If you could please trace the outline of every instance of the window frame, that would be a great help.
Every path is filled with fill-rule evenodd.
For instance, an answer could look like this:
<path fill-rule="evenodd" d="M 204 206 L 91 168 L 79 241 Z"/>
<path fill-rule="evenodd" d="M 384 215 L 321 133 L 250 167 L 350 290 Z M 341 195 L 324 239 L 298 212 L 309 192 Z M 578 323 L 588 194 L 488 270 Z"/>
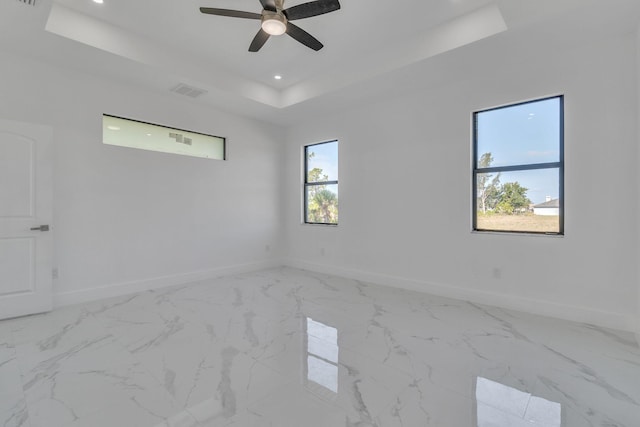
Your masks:
<path fill-rule="evenodd" d="M 303 172 L 304 176 L 303 183 L 303 224 L 312 225 L 334 226 L 338 226 L 338 222 L 333 223 L 317 222 L 308 222 L 308 188 L 313 186 L 328 185 L 334 185 L 338 186 L 338 180 L 324 181 L 309 182 L 308 179 L 309 172 L 308 167 L 308 149 L 315 146 L 333 143 L 339 143 L 338 139 L 334 139 L 327 141 L 305 145 L 303 151 L 304 162 L 303 165 Z"/>
<path fill-rule="evenodd" d="M 485 233 L 497 233 L 539 235 L 558 236 L 564 236 L 564 208 L 565 204 L 564 187 L 564 163 L 565 159 L 564 152 L 564 95 L 560 94 L 526 101 L 518 102 L 486 109 L 474 111 L 472 115 L 473 137 L 472 154 L 472 232 Z M 558 173 L 559 221 L 559 225 L 558 232 L 544 232 L 509 230 L 479 229 L 477 225 L 478 197 L 477 178 L 479 174 L 488 173 L 510 172 L 519 171 L 540 170 L 543 169 L 557 169 Z M 478 168 L 478 115 L 482 113 L 519 106 L 549 100 L 558 98 L 559 104 L 559 158 L 557 162 L 538 163 L 528 164 L 521 164 L 483 168 Z"/>
<path fill-rule="evenodd" d="M 102 116 L 102 126 L 104 127 L 105 118 L 111 118 L 133 123 L 136 123 L 162 129 L 166 131 L 186 132 L 191 134 L 204 136 L 210 138 L 221 140 L 222 144 L 222 158 L 197 156 L 195 155 L 178 153 L 171 151 L 166 151 L 139 147 L 128 145 L 121 145 L 113 144 L 104 140 L 104 135 L 102 139 L 103 144 L 108 146 L 139 150 L 165 154 L 182 156 L 200 159 L 227 161 L 227 138 L 219 136 L 196 131 L 173 127 L 165 125 L 114 115 L 113 114 L 103 113 Z"/>

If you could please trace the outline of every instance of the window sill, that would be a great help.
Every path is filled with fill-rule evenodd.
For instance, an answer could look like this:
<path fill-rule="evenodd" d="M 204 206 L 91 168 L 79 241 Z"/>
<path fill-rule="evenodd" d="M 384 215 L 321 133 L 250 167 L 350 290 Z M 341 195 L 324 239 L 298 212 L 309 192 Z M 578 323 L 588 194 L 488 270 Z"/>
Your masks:
<path fill-rule="evenodd" d="M 566 236 L 563 234 L 552 234 L 538 233 L 520 232 L 498 231 L 471 230 L 471 234 L 488 235 L 496 235 L 519 236 L 528 236 L 537 237 L 558 238 L 562 238 Z"/>

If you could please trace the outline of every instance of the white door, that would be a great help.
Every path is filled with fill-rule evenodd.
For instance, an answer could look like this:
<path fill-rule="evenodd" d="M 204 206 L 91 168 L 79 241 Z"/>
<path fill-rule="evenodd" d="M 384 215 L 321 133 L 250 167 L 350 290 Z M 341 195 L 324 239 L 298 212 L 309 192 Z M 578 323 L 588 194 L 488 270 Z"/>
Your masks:
<path fill-rule="evenodd" d="M 52 130 L 48 127 L 12 121 L 0 120 L 0 319 L 52 310 L 52 233 L 48 230 L 52 217 Z"/>

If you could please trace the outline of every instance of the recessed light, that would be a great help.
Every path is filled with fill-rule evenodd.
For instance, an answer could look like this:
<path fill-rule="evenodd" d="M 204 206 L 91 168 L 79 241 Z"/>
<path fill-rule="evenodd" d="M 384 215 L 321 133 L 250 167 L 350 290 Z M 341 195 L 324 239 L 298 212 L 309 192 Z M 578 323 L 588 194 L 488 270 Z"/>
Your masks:
<path fill-rule="evenodd" d="M 99 4 L 103 4 L 104 0 L 93 0 L 93 2 Z"/>
<path fill-rule="evenodd" d="M 151 133 L 147 133 L 146 136 L 152 136 L 152 134 Z"/>
<path fill-rule="evenodd" d="M 282 76 L 280 75 L 276 75 L 275 74 L 274 79 L 279 80 L 283 79 L 282 78 Z"/>
<path fill-rule="evenodd" d="M 114 126 L 108 126 L 106 127 L 110 130 L 116 131 L 120 130 L 120 127 Z"/>

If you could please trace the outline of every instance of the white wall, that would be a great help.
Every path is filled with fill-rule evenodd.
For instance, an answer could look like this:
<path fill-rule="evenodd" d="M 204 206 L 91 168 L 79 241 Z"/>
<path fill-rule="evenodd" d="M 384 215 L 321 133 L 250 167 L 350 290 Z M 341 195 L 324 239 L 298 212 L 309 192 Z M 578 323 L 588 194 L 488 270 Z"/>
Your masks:
<path fill-rule="evenodd" d="M 638 139 L 638 154 L 637 161 L 640 165 L 640 26 L 639 24 L 637 33 L 636 50 L 636 54 L 637 62 L 636 67 L 637 89 L 638 97 L 637 104 L 638 114 L 636 123 L 636 127 Z M 636 336 L 636 340 L 640 346 L 640 272 L 639 270 L 638 287 L 638 300 L 637 313 Z M 639 242 L 638 240 L 639 253 L 637 265 L 640 270 L 640 234 L 638 234 Z M 640 182 L 639 182 L 637 195 L 637 199 L 640 213 Z"/>
<path fill-rule="evenodd" d="M 530 60 L 482 59 L 486 62 L 469 63 L 465 78 L 444 85 L 420 88 L 362 108 L 310 120 L 292 128 L 287 137 L 286 242 L 290 265 L 337 273 L 357 278 L 607 326 L 632 330 L 636 318 L 638 281 L 638 238 L 636 105 L 635 36 L 631 35 L 540 58 L 534 55 Z M 474 110 L 560 93 L 565 94 L 566 120 L 566 222 L 565 237 L 521 236 L 471 233 L 470 121 Z M 300 225 L 301 189 L 301 146 L 334 138 L 340 141 L 340 225 L 336 228 Z M 613 209 L 593 209 L 594 203 L 617 207 Z"/>
<path fill-rule="evenodd" d="M 638 175 L 637 96 L 636 49 L 635 36 L 578 48 L 548 59 L 478 67 L 468 78 L 437 87 L 424 88 L 377 103 L 302 123 L 289 129 L 285 151 L 281 128 L 203 107 L 171 94 L 161 95 L 4 53 L 0 73 L 0 118 L 53 125 L 55 136 L 55 255 L 60 277 L 54 284 L 58 302 L 70 302 L 188 280 L 219 272 L 277 263 L 284 253 L 289 264 L 410 288 L 630 330 L 639 329 L 640 285 L 637 268 L 640 230 L 637 222 L 640 196 Z M 470 111 L 556 93 L 566 94 L 566 236 L 562 238 L 470 234 Z M 105 112 L 228 137 L 229 162 L 218 162 L 101 145 L 100 116 Z M 301 226 L 301 145 L 335 138 L 340 139 L 340 227 Z M 619 209 L 591 209 L 594 200 L 603 197 Z"/>
<path fill-rule="evenodd" d="M 4 53 L 0 81 L 0 118 L 51 125 L 54 129 L 54 199 L 55 265 L 59 270 L 59 279 L 54 282 L 58 302 L 66 303 L 191 280 L 218 273 L 278 263 L 281 253 L 280 191 L 282 152 L 282 132 L 280 128 L 196 105 L 173 94 L 159 95 L 69 70 L 64 70 Z M 227 137 L 228 161 L 223 162 L 102 145 L 102 113 L 107 113 Z"/>

